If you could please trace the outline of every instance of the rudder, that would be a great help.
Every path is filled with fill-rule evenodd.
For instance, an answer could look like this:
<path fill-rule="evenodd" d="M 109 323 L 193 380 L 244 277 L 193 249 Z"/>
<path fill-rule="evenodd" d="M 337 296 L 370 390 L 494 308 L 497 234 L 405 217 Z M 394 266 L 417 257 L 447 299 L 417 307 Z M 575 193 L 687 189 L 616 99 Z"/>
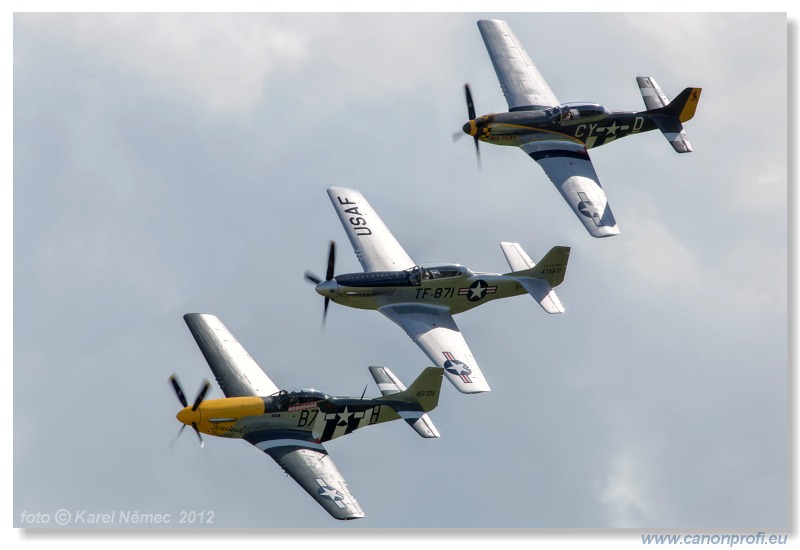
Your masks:
<path fill-rule="evenodd" d="M 528 277 L 536 279 L 546 279 L 552 288 L 554 288 L 562 283 L 564 279 L 570 254 L 570 247 L 562 246 L 555 246 L 532 268 L 512 272 L 505 275 L 520 277 Z"/>

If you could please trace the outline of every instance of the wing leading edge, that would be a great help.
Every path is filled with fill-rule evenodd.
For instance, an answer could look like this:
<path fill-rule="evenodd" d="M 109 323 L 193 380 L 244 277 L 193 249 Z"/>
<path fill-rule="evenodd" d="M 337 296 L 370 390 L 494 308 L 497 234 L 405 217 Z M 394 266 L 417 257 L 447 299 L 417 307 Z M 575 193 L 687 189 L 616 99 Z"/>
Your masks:
<path fill-rule="evenodd" d="M 477 23 L 510 111 L 521 110 L 535 110 L 544 109 L 558 105 L 559 101 L 539 71 L 528 56 L 518 39 L 506 22 L 498 20 L 481 20 Z"/>
<path fill-rule="evenodd" d="M 340 187 L 331 187 L 327 191 L 336 211 L 352 245 L 358 260 L 365 272 L 382 271 L 399 271 L 414 267 L 414 263 L 378 215 L 359 191 Z"/>
<path fill-rule="evenodd" d="M 447 308 L 427 305 L 408 304 L 387 305 L 378 309 L 382 314 L 402 328 L 436 365 L 444 368 L 444 373 L 457 389 L 463 393 L 477 393 L 491 391 L 472 353 Z"/>
<path fill-rule="evenodd" d="M 183 316 L 186 323 L 225 396 L 230 397 L 253 396 L 266 396 L 280 391 L 217 316 L 211 314 L 189 313 Z"/>

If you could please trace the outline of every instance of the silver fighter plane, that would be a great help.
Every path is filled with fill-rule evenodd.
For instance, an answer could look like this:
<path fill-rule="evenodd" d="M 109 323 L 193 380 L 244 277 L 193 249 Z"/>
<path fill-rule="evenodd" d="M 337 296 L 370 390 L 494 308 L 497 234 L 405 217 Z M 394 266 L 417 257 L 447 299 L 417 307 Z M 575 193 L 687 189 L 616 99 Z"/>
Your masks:
<path fill-rule="evenodd" d="M 343 520 L 362 518 L 365 514 L 322 444 L 328 441 L 351 433 L 356 429 L 402 418 L 422 437 L 433 438 L 440 436 L 426 413 L 438 406 L 442 377 L 442 368 L 430 367 L 425 369 L 407 390 L 388 368 L 370 367 L 370 371 L 383 396 L 376 398 L 334 397 L 313 389 L 279 390 L 219 319 L 214 315 L 191 313 L 183 317 L 226 398 L 204 400 L 210 384 L 205 381 L 191 407 L 174 374 L 169 380 L 183 408 L 176 416 L 182 424 L 180 434 L 186 426 L 191 426 L 203 444 L 201 433 L 228 438 L 243 439 L 272 458 L 334 518 Z"/>
<path fill-rule="evenodd" d="M 517 146 L 539 164 L 592 236 L 605 237 L 616 235 L 620 232 L 587 151 L 625 136 L 659 129 L 679 154 L 693 151 L 681 124 L 694 116 L 701 92 L 700 88 L 686 88 L 670 102 L 653 78 L 636 77 L 647 111 L 613 111 L 594 103 L 571 103 L 561 104 L 525 51 L 508 24 L 498 20 L 482 20 L 477 23 L 510 111 L 477 117 L 469 85 L 465 85 L 469 121 L 463 127 L 463 132 L 473 137 L 477 152 L 480 141 L 501 145 Z"/>
<path fill-rule="evenodd" d="M 500 243 L 512 271 L 506 274 L 474 272 L 459 264 L 419 265 L 411 259 L 360 192 L 350 189 L 332 186 L 327 192 L 365 272 L 338 275 L 334 276 L 335 243 L 331 242 L 325 280 L 307 271 L 305 277 L 316 285 L 316 291 L 325 298 L 325 315 L 330 301 L 350 307 L 376 310 L 401 327 L 435 364 L 445 369 L 445 374 L 458 390 L 464 393 L 477 393 L 491 390 L 453 318 L 454 314 L 464 312 L 489 301 L 529 293 L 547 313 L 562 313 L 564 309 L 554 290 L 564 280 L 570 247 L 554 246 L 536 265 L 517 243 Z"/>

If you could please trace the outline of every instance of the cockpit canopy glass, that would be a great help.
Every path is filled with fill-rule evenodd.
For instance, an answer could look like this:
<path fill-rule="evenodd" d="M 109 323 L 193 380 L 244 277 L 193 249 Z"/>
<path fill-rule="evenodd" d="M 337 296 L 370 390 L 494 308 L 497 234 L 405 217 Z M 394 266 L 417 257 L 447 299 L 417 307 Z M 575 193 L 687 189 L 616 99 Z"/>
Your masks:
<path fill-rule="evenodd" d="M 339 286 L 354 287 L 369 287 L 418 286 L 423 281 L 461 276 L 467 273 L 467 269 L 457 264 L 444 264 L 433 266 L 415 266 L 404 271 L 368 272 L 339 275 L 335 278 Z"/>
<path fill-rule="evenodd" d="M 329 395 L 314 389 L 300 389 L 296 390 L 282 390 L 270 396 L 271 405 L 270 410 L 286 410 L 291 407 L 304 404 L 317 402 L 329 399 Z"/>
<path fill-rule="evenodd" d="M 456 264 L 448 264 L 450 265 L 429 266 L 415 266 L 407 270 L 409 281 L 412 285 L 420 285 L 422 281 L 462 276 L 466 273 L 466 268 Z"/>
<path fill-rule="evenodd" d="M 586 122 L 603 118 L 612 114 L 611 111 L 599 104 L 577 103 L 569 103 L 550 108 L 545 111 L 551 122 L 560 123 L 574 121 Z"/>

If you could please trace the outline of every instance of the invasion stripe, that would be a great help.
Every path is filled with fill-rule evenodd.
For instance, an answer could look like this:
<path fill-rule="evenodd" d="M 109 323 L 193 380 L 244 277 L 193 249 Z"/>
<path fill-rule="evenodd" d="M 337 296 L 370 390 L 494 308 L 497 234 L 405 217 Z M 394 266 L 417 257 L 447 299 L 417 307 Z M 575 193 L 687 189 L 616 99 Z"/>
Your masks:
<path fill-rule="evenodd" d="M 263 451 L 277 447 L 299 447 L 312 449 L 327 452 L 322 444 L 306 440 L 300 440 L 288 438 L 282 439 L 267 440 L 258 443 L 254 446 Z"/>
<path fill-rule="evenodd" d="M 556 149 L 554 150 L 540 151 L 536 151 L 529 154 L 532 159 L 536 161 L 549 158 L 574 158 L 589 161 L 589 154 L 584 150 L 581 151 Z"/>
<path fill-rule="evenodd" d="M 378 383 L 377 385 L 380 391 L 383 392 L 389 391 L 395 393 L 401 391 L 397 384 L 393 383 Z"/>

